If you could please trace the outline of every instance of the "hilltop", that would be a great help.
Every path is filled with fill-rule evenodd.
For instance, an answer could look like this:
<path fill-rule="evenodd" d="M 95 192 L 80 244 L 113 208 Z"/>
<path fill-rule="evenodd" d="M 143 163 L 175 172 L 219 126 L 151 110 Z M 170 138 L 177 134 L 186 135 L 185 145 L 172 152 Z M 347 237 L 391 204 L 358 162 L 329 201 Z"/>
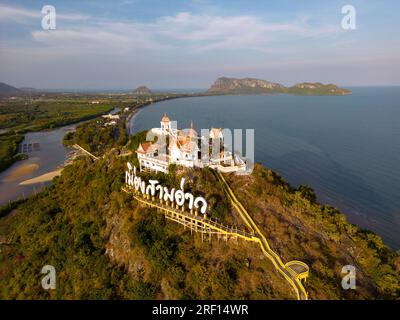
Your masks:
<path fill-rule="evenodd" d="M 96 162 L 84 156 L 63 170 L 61 177 L 56 178 L 53 185 L 25 202 L 14 206 L 13 214 L 0 219 L 0 298 L 59 299 L 294 299 L 293 290 L 264 255 L 256 244 L 242 240 L 201 242 L 201 236 L 165 219 L 157 210 L 143 207 L 122 190 L 126 160 L 137 161 L 135 156 L 120 158 L 111 152 Z M 316 202 L 314 192 L 308 187 L 293 188 L 274 172 L 257 164 L 252 174 L 248 176 L 225 175 L 233 190 L 275 250 L 285 262 L 295 259 L 302 260 L 310 266 L 310 275 L 306 285 L 310 299 L 363 299 L 400 298 L 400 256 L 389 249 L 376 234 L 361 230 L 347 222 L 343 214 L 336 209 Z M 169 187 L 177 186 L 182 176 L 186 177 L 186 187 L 192 194 L 204 196 L 209 204 L 209 213 L 224 224 L 243 228 L 237 213 L 226 196 L 219 181 L 210 169 L 185 169 L 172 167 L 169 174 L 142 174 L 147 179 L 152 178 Z M 41 269 L 44 263 L 54 265 L 57 271 L 57 289 L 52 292 L 40 289 Z M 343 290 L 341 269 L 345 265 L 354 265 L 357 269 L 357 290 Z M 141 133 L 131 138 L 129 145 L 133 150 L 146 136 Z"/>
<path fill-rule="evenodd" d="M 341 88 L 333 84 L 329 84 L 325 85 L 321 83 L 311 83 L 305 82 L 303 83 L 297 84 L 287 89 L 287 93 L 301 95 L 341 95 L 350 94 L 351 92 L 350 90 Z"/>
<path fill-rule="evenodd" d="M 152 94 L 152 92 L 148 87 L 144 86 L 141 86 L 137 88 L 133 91 L 133 94 L 138 95 L 148 95 Z"/>
<path fill-rule="evenodd" d="M 276 83 L 270 82 L 265 80 L 261 80 L 252 78 L 246 78 L 240 79 L 234 78 L 220 77 L 214 82 L 208 90 L 209 93 L 275 93 L 282 92 L 286 89 L 283 85 Z"/>
<path fill-rule="evenodd" d="M 250 94 L 283 93 L 301 95 L 342 95 L 351 93 L 350 90 L 339 88 L 338 86 L 331 84 L 325 85 L 321 83 L 303 83 L 297 84 L 291 87 L 286 87 L 281 84 L 253 78 L 246 78 L 240 79 L 236 78 L 220 77 L 210 87 L 207 92 L 214 94 Z"/>

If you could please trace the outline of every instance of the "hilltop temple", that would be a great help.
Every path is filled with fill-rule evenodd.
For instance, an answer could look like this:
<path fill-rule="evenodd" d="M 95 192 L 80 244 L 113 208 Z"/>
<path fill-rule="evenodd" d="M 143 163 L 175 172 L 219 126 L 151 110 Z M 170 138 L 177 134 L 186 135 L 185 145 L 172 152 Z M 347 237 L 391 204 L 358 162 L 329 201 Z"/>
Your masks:
<path fill-rule="evenodd" d="M 225 147 L 224 142 L 224 136 L 221 128 L 211 128 L 207 136 L 199 136 L 193 127 L 192 121 L 189 129 L 181 130 L 173 128 L 172 124 L 177 122 L 171 122 L 168 116 L 164 115 L 162 119 L 160 128 L 151 128 L 151 132 L 156 138 L 154 143 L 148 142 L 140 144 L 136 151 L 138 158 L 141 170 L 148 170 L 167 173 L 169 164 L 175 164 L 187 167 L 200 167 L 198 168 L 210 167 L 218 170 L 222 172 L 234 172 L 246 170 L 246 165 L 244 161 Z"/>

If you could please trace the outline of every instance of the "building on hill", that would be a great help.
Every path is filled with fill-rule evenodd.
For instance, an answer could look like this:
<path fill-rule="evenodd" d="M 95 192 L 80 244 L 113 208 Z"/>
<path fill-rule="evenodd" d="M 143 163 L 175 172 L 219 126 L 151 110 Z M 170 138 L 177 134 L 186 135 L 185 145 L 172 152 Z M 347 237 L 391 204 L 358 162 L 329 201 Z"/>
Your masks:
<path fill-rule="evenodd" d="M 107 122 L 103 125 L 106 126 L 116 126 L 117 124 L 118 123 L 114 120 Z"/>
<path fill-rule="evenodd" d="M 140 144 L 136 151 L 138 158 L 141 170 L 148 170 L 167 173 L 169 164 L 175 164 L 190 168 L 195 167 L 203 168 L 206 167 L 211 167 L 223 172 L 228 172 L 245 171 L 246 167 L 245 162 L 239 157 L 235 155 L 224 146 L 224 138 L 222 129 L 212 128 L 207 136 L 199 136 L 193 126 L 192 121 L 189 129 L 182 130 L 172 127 L 175 122 L 171 122 L 168 116 L 164 115 L 160 123 L 160 128 L 154 128 L 150 130 L 157 138 L 155 143 L 148 142 Z"/>

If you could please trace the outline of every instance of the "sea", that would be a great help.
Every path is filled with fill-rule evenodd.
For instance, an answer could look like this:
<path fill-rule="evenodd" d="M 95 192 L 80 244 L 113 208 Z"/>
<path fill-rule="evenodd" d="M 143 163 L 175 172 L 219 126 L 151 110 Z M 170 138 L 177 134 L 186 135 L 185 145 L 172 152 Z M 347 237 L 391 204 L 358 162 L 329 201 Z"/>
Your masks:
<path fill-rule="evenodd" d="M 171 120 L 177 120 L 179 128 L 188 128 L 192 119 L 196 131 L 213 127 L 231 129 L 254 129 L 255 145 L 255 161 L 279 173 L 293 186 L 308 185 L 316 191 L 320 203 L 333 205 L 343 211 L 350 222 L 379 234 L 387 245 L 396 250 L 400 247 L 400 87 L 353 87 L 351 95 L 339 96 L 251 95 L 204 96 L 162 101 L 143 108 L 130 122 L 130 132 L 136 132 L 159 126 L 162 115 L 167 114 Z"/>

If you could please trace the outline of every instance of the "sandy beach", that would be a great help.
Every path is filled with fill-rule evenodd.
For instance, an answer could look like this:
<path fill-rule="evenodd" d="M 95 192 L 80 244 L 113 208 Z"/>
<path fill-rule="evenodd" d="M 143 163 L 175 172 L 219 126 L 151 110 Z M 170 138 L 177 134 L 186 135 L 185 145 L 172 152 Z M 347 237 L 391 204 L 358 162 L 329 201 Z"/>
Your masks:
<path fill-rule="evenodd" d="M 30 163 L 32 164 L 27 164 L 19 166 L 12 171 L 9 175 L 4 178 L 4 181 L 8 182 L 16 180 L 23 176 L 31 173 L 35 171 L 39 168 L 39 165 L 35 163 Z"/>
<path fill-rule="evenodd" d="M 50 181 L 55 177 L 61 175 L 62 169 L 62 168 L 44 174 L 34 178 L 26 180 L 18 184 L 22 186 L 26 185 L 29 185 L 46 182 Z"/>

